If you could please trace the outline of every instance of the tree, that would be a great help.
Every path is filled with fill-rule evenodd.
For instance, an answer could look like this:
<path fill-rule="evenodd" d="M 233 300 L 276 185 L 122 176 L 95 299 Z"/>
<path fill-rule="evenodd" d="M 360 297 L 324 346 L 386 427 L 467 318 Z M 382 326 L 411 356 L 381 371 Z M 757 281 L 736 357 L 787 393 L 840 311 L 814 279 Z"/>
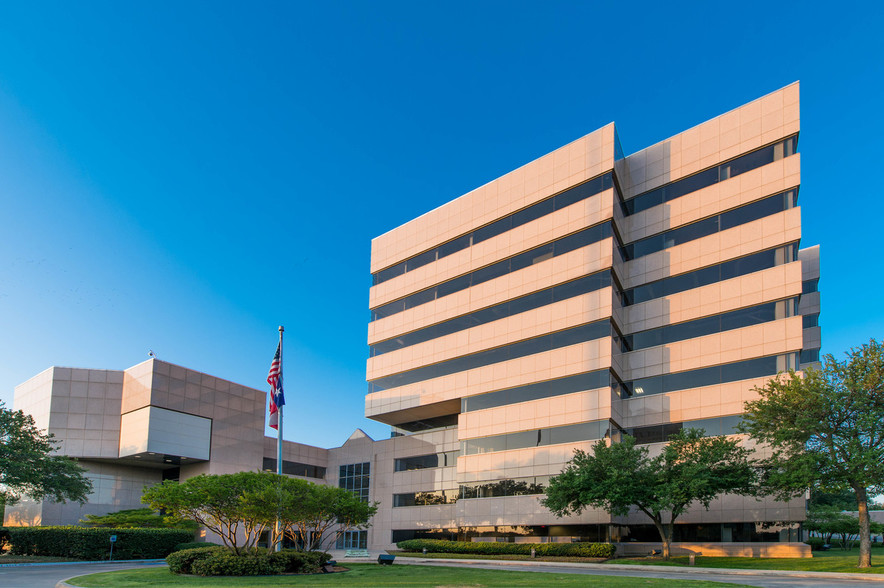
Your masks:
<path fill-rule="evenodd" d="M 271 474 L 273 482 L 248 495 L 246 500 L 250 507 L 261 513 L 256 516 L 263 517 L 271 526 L 279 516 L 283 534 L 295 543 L 297 549 L 308 551 L 323 549 L 324 545 L 331 543 L 348 530 L 368 528 L 370 519 L 377 512 L 377 503 L 369 504 L 350 491 L 332 486 L 318 485 L 304 480 Z M 273 544 L 280 538 L 274 537 Z"/>
<path fill-rule="evenodd" d="M 822 370 L 808 368 L 802 376 L 793 371 L 770 380 L 763 387 L 755 389 L 760 398 L 746 403 L 742 430 L 771 448 L 771 456 L 759 462 L 763 469 L 763 484 L 782 500 L 799 495 L 812 485 L 829 492 L 852 490 L 858 506 L 860 547 L 858 568 L 871 567 L 871 532 L 868 508 L 869 496 L 884 492 L 884 347 L 873 339 L 869 343 L 847 351 L 845 360 L 839 362 L 830 354 L 825 355 Z"/>
<path fill-rule="evenodd" d="M 145 489 L 142 498 L 142 502 L 171 516 L 196 522 L 217 534 L 228 548 L 237 555 L 254 549 L 262 533 L 273 522 L 267 518 L 266 508 L 248 503 L 248 497 L 275 483 L 275 474 L 252 472 L 241 472 L 236 474 L 216 475 L 199 475 L 180 482 L 167 480 L 162 483 Z M 238 532 L 243 532 L 245 540 L 243 544 L 239 543 Z"/>
<path fill-rule="evenodd" d="M 44 433 L 37 428 L 32 417 L 21 411 L 8 410 L 0 401 L 0 506 L 13 505 L 25 496 L 35 500 L 47 498 L 55 502 L 74 501 L 84 504 L 92 490 L 92 482 L 84 476 L 86 470 L 77 464 L 75 460 L 65 456 L 52 454 L 56 442 L 51 434 Z"/>
<path fill-rule="evenodd" d="M 552 478 L 541 503 L 559 517 L 580 513 L 586 507 L 602 508 L 614 516 L 625 516 L 634 508 L 649 516 L 657 529 L 662 541 L 664 559 L 669 559 L 674 521 L 695 501 L 708 508 L 713 498 L 725 492 L 748 494 L 754 493 L 755 471 L 748 462 L 749 451 L 739 446 L 739 440 L 722 437 L 704 437 L 702 430 L 686 429 L 672 436 L 660 455 L 650 458 L 647 447 L 637 447 L 633 437 L 625 435 L 622 441 L 609 446 L 602 440 L 593 446 L 591 455 L 578 449 L 561 474 Z"/>
<path fill-rule="evenodd" d="M 92 527 L 133 528 L 172 528 L 196 530 L 198 525 L 192 521 L 161 515 L 149 508 L 121 510 L 103 515 L 94 515 L 88 514 L 80 522 Z"/>

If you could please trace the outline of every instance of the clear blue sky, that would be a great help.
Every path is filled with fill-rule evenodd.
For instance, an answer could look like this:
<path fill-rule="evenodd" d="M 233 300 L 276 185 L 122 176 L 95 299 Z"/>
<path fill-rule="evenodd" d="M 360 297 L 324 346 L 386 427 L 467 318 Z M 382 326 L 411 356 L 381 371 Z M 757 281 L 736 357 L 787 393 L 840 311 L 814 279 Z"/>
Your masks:
<path fill-rule="evenodd" d="M 357 426 L 382 439 L 390 429 L 363 418 L 370 239 L 611 121 L 615 121 L 628 154 L 799 79 L 802 84 L 802 166 L 803 246 L 822 244 L 823 351 L 836 353 L 884 333 L 884 299 L 879 252 L 882 212 L 881 181 L 869 172 L 882 169 L 882 3 L 695 3 L 501 2 L 165 2 L 5 2 L 0 11 L 0 399 L 11 405 L 14 386 L 51 365 L 122 369 L 144 360 L 151 348 L 162 359 L 262 389 L 281 323 L 286 326 L 286 378 L 289 439 L 328 447 L 340 445 Z"/>

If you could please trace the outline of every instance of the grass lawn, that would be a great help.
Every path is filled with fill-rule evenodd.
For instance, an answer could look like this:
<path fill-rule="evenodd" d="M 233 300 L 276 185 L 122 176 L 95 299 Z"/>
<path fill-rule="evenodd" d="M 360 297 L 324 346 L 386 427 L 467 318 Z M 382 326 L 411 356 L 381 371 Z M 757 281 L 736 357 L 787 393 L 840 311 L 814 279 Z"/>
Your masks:
<path fill-rule="evenodd" d="M 813 558 L 754 558 L 732 557 L 696 557 L 696 567 L 717 568 L 803 571 L 824 572 L 884 574 L 884 549 L 872 549 L 872 568 L 857 569 L 858 549 L 848 551 L 834 550 L 813 552 Z M 606 563 L 675 566 L 688 566 L 688 556 L 678 556 L 667 562 L 657 558 L 628 558 L 612 560 Z"/>
<path fill-rule="evenodd" d="M 191 576 L 177 576 L 169 572 L 167 568 L 156 568 L 110 572 L 80 576 L 67 582 L 73 585 L 88 588 L 110 587 L 123 588 L 154 586 L 187 586 L 191 588 L 211 588 L 223 586 L 276 586 L 280 587 L 335 586 L 347 587 L 398 586 L 437 588 L 471 588 L 532 586 L 629 588 L 637 586 L 657 588 L 674 588 L 683 586 L 691 588 L 733 588 L 738 585 L 703 581 L 670 580 L 567 574 L 487 570 L 406 565 L 381 566 L 376 564 L 347 564 L 348 572 L 323 575 L 298 575 L 230 578 L 226 577 L 206 578 Z"/>

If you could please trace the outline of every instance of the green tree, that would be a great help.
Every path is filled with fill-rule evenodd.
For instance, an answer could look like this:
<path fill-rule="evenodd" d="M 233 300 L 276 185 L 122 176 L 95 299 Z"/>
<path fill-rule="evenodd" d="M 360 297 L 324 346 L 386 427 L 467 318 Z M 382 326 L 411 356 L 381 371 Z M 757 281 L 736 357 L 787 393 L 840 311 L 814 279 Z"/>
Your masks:
<path fill-rule="evenodd" d="M 281 522 L 282 533 L 294 542 L 298 549 L 309 551 L 323 549 L 347 531 L 368 528 L 371 517 L 377 512 L 377 503 L 370 504 L 363 501 L 351 491 L 331 486 L 319 485 L 303 480 L 270 474 L 270 482 L 247 496 L 246 501 L 254 511 L 254 516 L 265 520 L 270 528 L 278 516 Z M 273 544 L 280 538 L 274 536 Z"/>
<path fill-rule="evenodd" d="M 871 567 L 871 530 L 868 509 L 869 496 L 884 492 L 884 356 L 884 347 L 873 339 L 869 343 L 847 351 L 845 360 L 839 362 L 831 354 L 825 355 L 822 370 L 808 368 L 802 376 L 793 371 L 771 380 L 757 391 L 760 398 L 746 403 L 742 430 L 771 448 L 771 456 L 759 462 L 763 469 L 763 485 L 782 500 L 799 495 L 812 485 L 826 492 L 853 491 L 858 506 L 860 547 L 858 568 Z"/>
<path fill-rule="evenodd" d="M 84 503 L 92 490 L 92 482 L 84 476 L 86 470 L 77 464 L 73 458 L 52 454 L 56 442 L 52 435 L 38 430 L 32 417 L 22 412 L 9 410 L 0 401 L 0 507 L 14 504 L 25 496 L 35 500 L 47 498 L 55 502 L 74 501 Z"/>
<path fill-rule="evenodd" d="M 636 446 L 634 437 L 626 435 L 621 442 L 610 445 L 601 440 L 592 447 L 592 455 L 578 449 L 562 473 L 552 478 L 541 503 L 559 517 L 580 513 L 586 507 L 601 508 L 615 516 L 625 516 L 634 508 L 648 516 L 658 530 L 663 546 L 663 558 L 669 559 L 673 524 L 695 501 L 708 509 L 712 499 L 725 492 L 748 494 L 754 493 L 755 472 L 748 459 L 750 452 L 739 445 L 739 440 L 722 437 L 703 437 L 703 430 L 687 429 L 669 437 L 669 442 L 657 457 L 649 457 L 648 448 Z"/>
<path fill-rule="evenodd" d="M 94 515 L 88 514 L 81 522 L 87 526 L 96 527 L 127 528 L 170 528 L 187 529 L 195 531 L 198 527 L 197 522 L 161 515 L 149 508 L 121 510 L 103 515 Z"/>
<path fill-rule="evenodd" d="M 228 548 L 237 555 L 254 549 L 261 535 L 271 522 L 267 517 L 266 509 L 249 503 L 247 497 L 259 492 L 275 481 L 275 474 L 252 472 L 241 472 L 236 474 L 216 475 L 199 475 L 181 482 L 167 480 L 162 483 L 145 489 L 142 498 L 142 502 L 171 516 L 196 522 L 217 534 Z M 241 531 L 245 541 L 240 545 L 238 535 Z"/>

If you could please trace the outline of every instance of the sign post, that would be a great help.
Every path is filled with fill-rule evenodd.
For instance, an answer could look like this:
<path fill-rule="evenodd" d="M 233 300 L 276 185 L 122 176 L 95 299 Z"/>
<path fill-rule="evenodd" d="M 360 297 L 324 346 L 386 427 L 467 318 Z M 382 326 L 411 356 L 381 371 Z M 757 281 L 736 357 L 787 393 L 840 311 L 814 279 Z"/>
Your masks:
<path fill-rule="evenodd" d="M 112 561 L 113 557 L 113 551 L 114 545 L 117 540 L 117 535 L 111 535 L 110 538 L 110 553 L 109 560 Z"/>

